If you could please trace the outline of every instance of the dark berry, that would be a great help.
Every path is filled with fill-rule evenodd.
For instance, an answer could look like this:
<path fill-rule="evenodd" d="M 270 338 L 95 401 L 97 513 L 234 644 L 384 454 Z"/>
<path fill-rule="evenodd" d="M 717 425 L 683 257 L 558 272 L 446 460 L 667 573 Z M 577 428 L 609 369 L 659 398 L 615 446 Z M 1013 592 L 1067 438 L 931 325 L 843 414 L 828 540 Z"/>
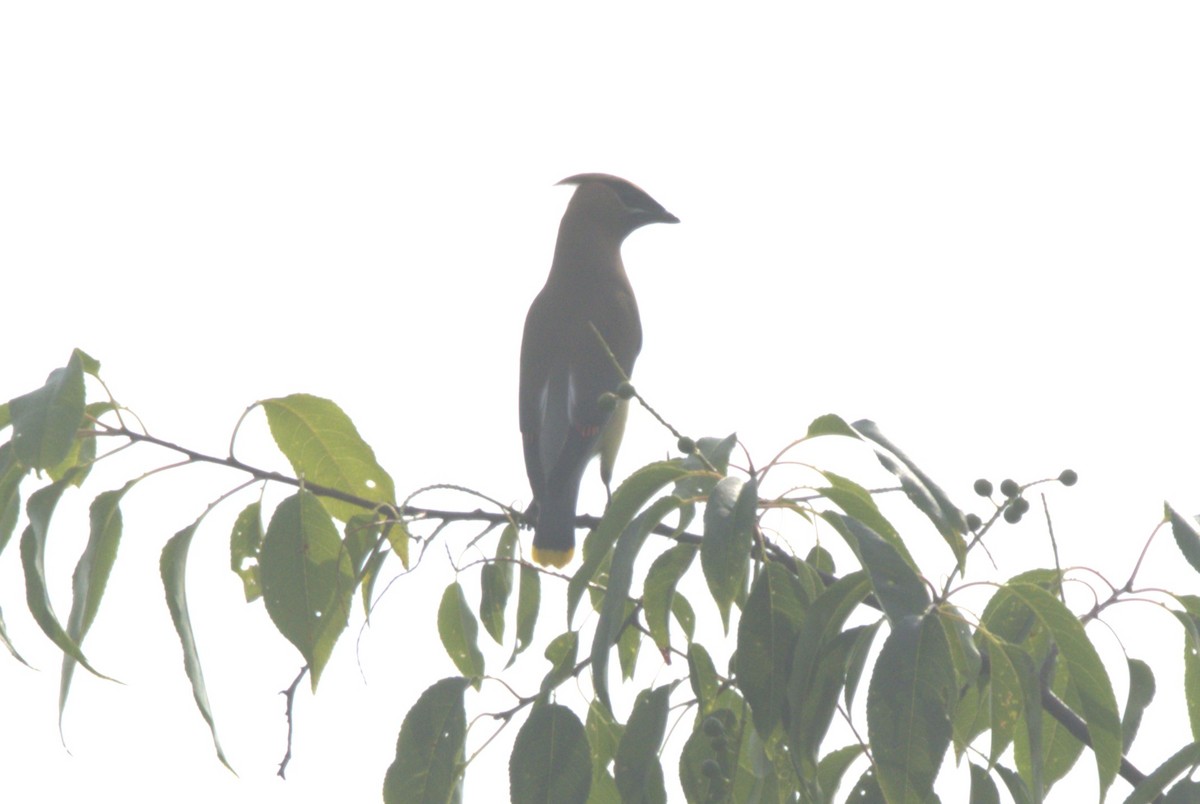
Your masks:
<path fill-rule="evenodd" d="M 980 528 L 982 524 L 980 517 L 972 513 L 966 515 L 966 526 L 969 531 L 974 532 Z"/>
<path fill-rule="evenodd" d="M 689 455 L 695 452 L 696 446 L 694 440 L 685 436 L 681 436 L 677 442 L 677 446 L 680 452 L 686 455 Z"/>
<path fill-rule="evenodd" d="M 1016 511 L 1021 516 L 1028 512 L 1030 505 L 1026 499 L 1022 497 L 1018 497 L 1010 502 L 1010 508 Z"/>
<path fill-rule="evenodd" d="M 703 761 L 701 768 L 702 774 L 709 779 L 714 779 L 722 776 L 722 771 L 720 765 L 716 760 L 710 758 Z"/>
<path fill-rule="evenodd" d="M 991 482 L 983 477 L 975 481 L 973 487 L 976 494 L 982 497 L 990 497 L 993 492 L 993 486 Z"/>
<path fill-rule="evenodd" d="M 1008 498 L 1016 497 L 1020 492 L 1020 487 L 1013 479 L 1005 479 L 1000 486 L 1000 490 L 1003 495 Z"/>
<path fill-rule="evenodd" d="M 703 722 L 703 727 L 704 734 L 710 737 L 715 737 L 723 735 L 725 730 L 723 725 L 719 718 L 712 716 L 708 716 Z"/>
<path fill-rule="evenodd" d="M 598 406 L 602 412 L 608 412 L 614 410 L 618 401 L 618 397 L 614 394 L 610 392 L 603 392 L 598 399 Z"/>
<path fill-rule="evenodd" d="M 636 392 L 634 387 L 629 381 L 623 381 L 619 386 L 616 393 L 623 399 L 627 400 L 632 398 Z"/>
<path fill-rule="evenodd" d="M 1078 480 L 1078 474 L 1073 470 L 1067 469 L 1062 471 L 1058 477 L 1058 480 L 1065 486 L 1073 486 Z"/>

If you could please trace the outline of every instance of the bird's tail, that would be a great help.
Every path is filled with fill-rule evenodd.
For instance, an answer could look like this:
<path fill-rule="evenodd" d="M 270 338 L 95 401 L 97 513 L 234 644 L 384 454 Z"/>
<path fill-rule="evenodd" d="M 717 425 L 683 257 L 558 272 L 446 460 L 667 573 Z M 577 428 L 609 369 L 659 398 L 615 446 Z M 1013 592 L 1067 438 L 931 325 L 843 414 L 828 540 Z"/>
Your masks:
<path fill-rule="evenodd" d="M 560 568 L 569 563 L 573 556 L 575 543 L 575 509 L 578 491 L 577 486 L 571 494 L 569 489 L 562 489 L 540 501 L 532 546 L 532 558 L 538 564 Z"/>

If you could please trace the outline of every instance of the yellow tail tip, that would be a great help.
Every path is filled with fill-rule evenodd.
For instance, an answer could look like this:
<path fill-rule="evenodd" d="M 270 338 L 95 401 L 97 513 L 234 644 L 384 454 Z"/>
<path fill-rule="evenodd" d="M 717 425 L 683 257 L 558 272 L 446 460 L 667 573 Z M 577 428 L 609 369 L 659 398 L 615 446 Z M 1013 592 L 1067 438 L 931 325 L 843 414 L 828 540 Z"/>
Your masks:
<path fill-rule="evenodd" d="M 556 568 L 561 568 L 565 566 L 572 560 L 574 553 L 573 547 L 564 550 L 539 548 L 535 546 L 532 549 L 532 557 L 535 562 L 543 566 L 552 566 Z"/>

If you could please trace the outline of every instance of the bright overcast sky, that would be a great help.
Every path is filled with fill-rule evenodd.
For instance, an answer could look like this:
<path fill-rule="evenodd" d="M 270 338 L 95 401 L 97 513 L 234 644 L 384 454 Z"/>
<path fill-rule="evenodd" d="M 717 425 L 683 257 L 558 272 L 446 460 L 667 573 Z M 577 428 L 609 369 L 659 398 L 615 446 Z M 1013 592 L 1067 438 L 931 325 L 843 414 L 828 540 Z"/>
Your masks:
<path fill-rule="evenodd" d="M 1122 582 L 1168 499 L 1184 513 L 1200 512 L 1195 364 L 1200 166 L 1200 12 L 1193 3 L 823 4 L 481 4 L 269 3 L 7 3 L 0 12 L 0 151 L 1 399 L 33 389 L 78 346 L 101 360 L 108 385 L 159 436 L 220 455 L 243 408 L 258 399 L 302 391 L 333 398 L 349 413 L 404 492 L 432 482 L 460 483 L 515 504 L 529 501 L 516 422 L 517 353 L 525 310 L 544 279 L 568 190 L 552 183 L 575 172 L 614 172 L 642 186 L 683 222 L 637 232 L 624 250 L 646 329 L 635 383 L 680 429 L 697 436 L 738 432 L 760 466 L 823 412 L 874 419 L 968 510 L 985 510 L 969 489 L 976 476 L 1033 480 L 1073 466 L 1082 480 L 1049 496 L 1064 564 L 1094 566 Z M 11 637 L 38 673 L 0 655 L 0 775 L 9 801 L 373 801 L 404 714 L 424 687 L 455 670 L 431 632 L 434 606 L 450 576 L 442 543 L 417 575 L 397 581 L 358 642 L 360 617 L 342 638 L 316 697 L 298 697 L 295 750 L 287 783 L 272 776 L 285 744 L 281 696 L 301 662 L 227 570 L 229 522 L 249 496 L 218 509 L 197 538 L 189 578 L 193 617 L 219 732 L 238 779 L 221 767 L 193 704 L 157 577 L 160 546 L 241 477 L 191 469 L 147 480 L 126 498 L 126 534 L 105 604 L 84 649 L 122 687 L 77 673 L 60 746 L 56 721 L 58 655 L 26 613 L 15 540 L 0 558 L 0 601 Z M 1178 691 L 1182 640 L 1171 619 L 1151 607 L 1124 607 L 1113 618 L 1130 653 L 1154 664 L 1161 696 L 1142 727 L 1163 740 L 1138 746 L 1132 758 L 1147 771 L 1188 740 Z M 63 503 L 51 532 L 55 604 L 64 617 L 90 498 L 167 459 L 135 450 Z M 997 574 L 974 556 L 985 578 L 1051 564 L 1043 521 L 996 532 Z M 642 413 L 631 424 L 618 473 L 666 455 L 674 443 Z M 1145 580 L 1192 592 L 1197 580 L 1162 533 L 1149 556 Z M 505 746 L 467 777 L 467 801 L 494 801 L 507 787 Z M 562 585 L 544 584 L 540 641 L 563 630 Z M 246 427 L 245 455 L 277 468 L 258 415 Z M 1109 659 L 1122 707 L 1126 683 L 1120 648 L 1102 626 L 1091 627 Z M 951 566 L 935 536 L 918 551 L 938 573 Z M 532 648 L 521 681 L 528 692 L 547 667 Z M 596 512 L 603 496 L 590 474 L 580 508 Z M 1081 790 L 1095 790 L 1089 755 L 1077 768 Z M 472 530 L 443 535 L 458 557 Z M 644 650 L 645 684 L 664 669 Z M 468 497 L 440 496 L 439 503 L 473 509 Z"/>

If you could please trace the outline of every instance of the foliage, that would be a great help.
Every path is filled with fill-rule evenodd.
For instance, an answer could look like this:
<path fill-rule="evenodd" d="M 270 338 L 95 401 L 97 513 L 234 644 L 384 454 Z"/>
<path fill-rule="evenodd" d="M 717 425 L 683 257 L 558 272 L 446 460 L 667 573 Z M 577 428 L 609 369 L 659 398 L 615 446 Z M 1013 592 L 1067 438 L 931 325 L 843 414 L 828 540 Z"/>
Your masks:
<path fill-rule="evenodd" d="M 399 729 L 395 760 L 382 781 L 385 802 L 460 800 L 468 780 L 468 741 L 485 720 L 468 721 L 472 692 L 493 681 L 514 692 L 512 709 L 490 713 L 501 729 L 517 724 L 508 782 L 514 802 L 665 801 L 670 774 L 693 802 L 830 801 L 844 788 L 854 801 L 930 802 L 947 754 L 968 765 L 972 801 L 998 801 L 1001 787 L 1017 801 L 1041 801 L 1086 750 L 1093 757 L 1102 794 L 1120 774 L 1134 789 L 1128 801 L 1187 800 L 1200 755 L 1200 597 L 1137 588 L 1136 573 L 1081 615 L 1068 608 L 1063 588 L 1071 573 L 1059 567 L 1026 569 L 993 589 L 980 612 L 960 604 L 969 564 L 989 534 L 1027 514 L 1030 487 L 1055 481 L 1070 487 L 1075 472 L 1033 483 L 976 481 L 975 491 L 992 508 L 986 518 L 963 514 L 942 489 L 872 423 L 823 416 L 762 469 L 730 470 L 736 438 L 676 438 L 683 456 L 642 467 L 620 484 L 600 519 L 581 518 L 590 528 L 577 570 L 550 594 L 542 586 L 561 577 L 524 561 L 519 536 L 522 514 L 495 502 L 493 511 L 432 512 L 396 498 L 394 483 L 344 412 L 328 400 L 302 394 L 262 401 L 272 437 L 295 471 L 288 476 L 187 449 L 128 426 L 132 418 L 100 382 L 99 363 L 79 350 L 40 387 L 0 406 L 0 429 L 12 432 L 0 449 L 0 552 L 7 546 L 26 510 L 19 545 L 29 615 L 62 651 L 60 717 L 77 667 L 96 674 L 82 647 L 102 602 L 122 537 L 122 498 L 141 478 L 94 496 L 89 537 L 75 568 L 71 611 L 64 623 L 52 606 L 43 562 L 55 507 L 65 491 L 83 486 L 103 444 L 167 447 L 191 462 L 223 464 L 239 482 L 166 542 L 161 555 L 161 579 L 196 704 L 221 752 L 189 616 L 185 575 L 191 540 L 211 509 L 251 485 L 282 484 L 295 488 L 265 519 L 261 500 L 244 507 L 230 535 L 231 562 L 250 602 L 260 599 L 280 635 L 297 647 L 314 691 L 359 595 L 369 610 L 382 567 L 394 560 L 409 568 L 411 549 L 424 550 L 456 521 L 484 522 L 494 538 L 493 559 L 460 570 L 446 587 L 435 616 L 442 643 L 457 673 L 422 691 Z M 1115 603 L 1156 594 L 1181 627 L 1185 688 L 1194 741 L 1145 774 L 1125 760 L 1156 689 L 1152 668 L 1138 658 L 1128 658 L 1129 694 L 1123 712 L 1086 626 Z M 784 493 L 764 497 L 768 479 L 817 439 L 841 439 L 846 451 L 872 454 L 898 485 L 872 491 L 841 474 L 804 464 L 811 478 Z M 515 691 L 531 674 L 523 653 L 532 643 L 543 604 L 566 607 L 570 628 L 547 643 L 548 672 L 524 694 Z M 1166 506 L 1163 518 L 1185 560 L 1200 572 L 1200 538 L 1194 521 Z M 948 549 L 949 569 L 918 566 L 909 548 L 930 528 Z M 639 654 L 651 645 L 666 664 L 656 684 L 633 690 Z M 594 697 L 584 713 L 563 704 L 563 682 L 590 676 Z M 492 641 L 512 648 L 505 668 L 488 668 L 478 625 Z M 879 501 L 888 494 L 911 505 L 904 536 Z M 838 574 L 822 538 L 843 541 L 856 564 Z M 709 596 L 720 622 L 700 622 L 693 601 L 698 589 Z M 671 733 L 677 733 L 678 767 L 663 762 Z M 609 680 L 619 671 L 626 708 L 614 702 Z M 17 661 L 21 659 L 0 618 L 0 639 Z"/>

